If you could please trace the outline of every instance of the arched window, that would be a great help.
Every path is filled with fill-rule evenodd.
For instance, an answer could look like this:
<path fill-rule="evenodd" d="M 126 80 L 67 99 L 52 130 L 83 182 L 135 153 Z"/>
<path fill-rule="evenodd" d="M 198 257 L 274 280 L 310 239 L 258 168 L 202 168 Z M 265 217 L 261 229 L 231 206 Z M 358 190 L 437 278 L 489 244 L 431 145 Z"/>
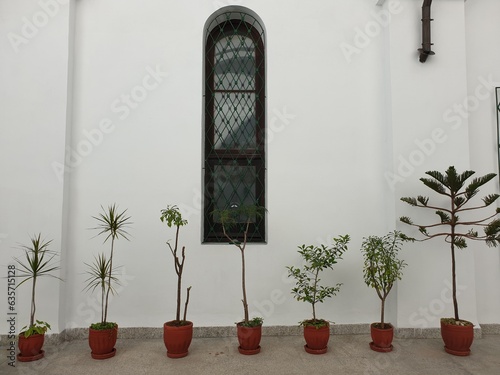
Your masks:
<path fill-rule="evenodd" d="M 226 241 L 223 235 L 221 223 L 212 212 L 217 209 L 224 209 L 245 205 L 257 205 L 265 207 L 265 180 L 266 176 L 265 145 L 265 46 L 264 29 L 257 19 L 246 11 L 231 9 L 220 13 L 208 23 L 205 31 L 204 126 L 204 242 L 221 242 Z M 248 242 L 265 242 L 265 218 L 254 219 L 248 234 Z"/>

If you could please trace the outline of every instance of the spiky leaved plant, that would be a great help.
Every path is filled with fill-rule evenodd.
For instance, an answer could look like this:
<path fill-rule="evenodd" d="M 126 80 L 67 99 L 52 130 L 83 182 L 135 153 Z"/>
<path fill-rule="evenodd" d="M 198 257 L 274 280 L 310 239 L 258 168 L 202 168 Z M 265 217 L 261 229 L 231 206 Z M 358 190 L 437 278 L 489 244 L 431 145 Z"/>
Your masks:
<path fill-rule="evenodd" d="M 241 254 L 242 284 L 242 300 L 244 311 L 244 319 L 241 325 L 249 327 L 257 326 L 262 324 L 263 319 L 259 317 L 249 319 L 248 303 L 246 289 L 245 249 L 247 244 L 249 228 L 252 223 L 259 218 L 263 217 L 266 211 L 265 207 L 254 205 L 241 205 L 222 210 L 215 210 L 214 215 L 219 217 L 219 219 L 222 225 L 224 236 L 228 239 L 229 243 L 234 245 L 239 249 Z M 243 240 L 241 241 L 229 234 L 229 228 L 239 225 L 237 224 L 242 224 Z"/>
<path fill-rule="evenodd" d="M 34 334 L 44 334 L 51 326 L 46 322 L 35 319 L 36 305 L 36 288 L 37 282 L 40 277 L 52 277 L 61 280 L 60 278 L 50 273 L 60 269 L 60 267 L 52 263 L 53 259 L 58 254 L 49 250 L 49 246 L 52 242 L 52 240 L 47 241 L 43 239 L 40 233 L 31 237 L 31 245 L 20 245 L 24 253 L 24 261 L 19 258 L 13 258 L 19 264 L 17 277 L 23 279 L 16 288 L 29 281 L 32 280 L 31 297 L 31 305 L 29 326 L 23 327 L 21 330 L 26 338 Z"/>
<path fill-rule="evenodd" d="M 127 209 L 119 213 L 116 204 L 112 204 L 106 209 L 101 206 L 103 212 L 93 218 L 97 220 L 98 226 L 92 229 L 100 230 L 99 231 L 98 235 L 105 235 L 104 243 L 111 239 L 111 245 L 109 258 L 107 266 L 107 277 L 105 285 L 104 312 L 100 324 L 91 325 L 93 329 L 106 329 L 110 328 L 107 319 L 109 298 L 109 294 L 113 291 L 112 283 L 117 280 L 113 274 L 113 261 L 115 240 L 122 238 L 129 240 L 127 236 L 129 235 L 126 229 L 131 224 L 130 217 L 126 215 Z M 101 263 L 99 267 L 103 272 L 102 266 L 106 266 L 106 262 Z"/>
<path fill-rule="evenodd" d="M 500 194 L 489 194 L 482 198 L 483 205 L 467 206 L 474 196 L 479 192 L 479 188 L 494 178 L 496 174 L 492 173 L 473 179 L 467 183 L 468 179 L 474 175 L 475 171 L 467 170 L 459 175 L 454 166 L 450 166 L 443 174 L 437 171 L 429 171 L 425 173 L 432 178 L 420 178 L 425 186 L 447 199 L 447 204 L 442 206 L 435 204 L 429 204 L 429 198 L 420 195 L 416 198 L 410 197 L 404 197 L 400 199 L 412 206 L 422 208 L 434 210 L 440 221 L 430 224 L 416 224 L 408 217 L 404 216 L 399 219 L 404 223 L 418 228 L 424 238 L 418 241 L 424 241 L 438 237 L 443 237 L 446 243 L 450 244 L 451 253 L 452 293 L 455 324 L 465 324 L 460 321 L 456 290 L 456 269 L 455 248 L 462 249 L 467 247 L 467 239 L 485 241 L 488 246 L 496 246 L 500 241 L 500 220 L 494 217 L 500 213 L 500 208 L 496 208 L 494 212 L 483 218 L 479 219 L 462 220 L 458 214 L 481 210 L 491 205 L 499 198 Z M 476 227 L 482 227 L 485 232 L 481 235 L 477 232 Z M 413 237 L 403 236 L 408 240 L 415 241 Z"/>
<path fill-rule="evenodd" d="M 117 277 L 113 276 L 114 270 L 110 273 L 110 260 L 105 257 L 107 256 L 103 253 L 97 256 L 92 264 L 84 263 L 88 268 L 87 272 L 89 276 L 86 282 L 85 290 L 92 292 L 98 288 L 100 289 L 101 299 L 101 320 L 100 324 L 101 326 L 105 324 L 104 311 L 105 313 L 105 298 L 108 285 L 113 295 L 115 291 L 113 284 L 119 284 L 119 281 Z"/>
<path fill-rule="evenodd" d="M 181 303 L 182 275 L 184 269 L 185 255 L 185 248 L 183 245 L 181 252 L 181 258 L 179 258 L 178 253 L 179 235 L 180 227 L 187 225 L 188 221 L 182 218 L 182 215 L 178 207 L 174 205 L 172 206 L 168 205 L 165 209 L 161 210 L 160 220 L 166 223 L 169 228 L 173 226 L 176 228 L 175 240 L 173 248 L 168 240 L 167 244 L 173 256 L 175 271 L 177 275 L 177 303 L 175 324 L 180 326 L 188 324 L 186 322 L 187 310 L 191 286 L 187 288 L 187 294 L 185 304 L 184 312 L 182 321 L 180 318 Z"/>
<path fill-rule="evenodd" d="M 406 262 L 397 258 L 398 252 L 401 250 L 402 244 L 401 232 L 395 231 L 389 233 L 382 237 L 376 236 L 371 236 L 364 238 L 361 247 L 364 260 L 363 270 L 364 280 L 367 286 L 374 288 L 381 302 L 381 319 L 380 321 L 381 329 L 385 329 L 385 323 L 384 319 L 385 313 L 385 302 L 396 281 L 401 280 L 402 274 L 402 269 L 406 266 Z"/>

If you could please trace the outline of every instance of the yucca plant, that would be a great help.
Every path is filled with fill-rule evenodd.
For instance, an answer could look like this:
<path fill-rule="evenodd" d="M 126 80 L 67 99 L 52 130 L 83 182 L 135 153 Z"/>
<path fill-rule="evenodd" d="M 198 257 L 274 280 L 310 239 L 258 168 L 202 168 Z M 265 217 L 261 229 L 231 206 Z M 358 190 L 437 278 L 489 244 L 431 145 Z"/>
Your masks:
<path fill-rule="evenodd" d="M 101 286 L 103 312 L 101 316 L 101 322 L 92 325 L 92 329 L 108 329 L 116 323 L 107 323 L 109 296 L 113 291 L 113 283 L 118 280 L 114 275 L 113 261 L 115 241 L 121 238 L 128 240 L 128 232 L 125 230 L 131 225 L 130 218 L 126 213 L 127 209 L 119 213 L 116 204 L 112 204 L 106 209 L 101 206 L 103 212 L 93 218 L 97 220 L 98 224 L 94 229 L 99 231 L 98 235 L 104 236 L 104 243 L 111 239 L 110 248 L 110 254 L 108 259 L 103 254 L 97 258 L 90 270 L 90 274 L 93 275 L 93 282 L 92 277 L 87 280 L 87 289 L 94 290 L 97 286 Z M 101 282 L 105 280 L 103 285 Z"/>
<path fill-rule="evenodd" d="M 21 245 L 21 248 L 24 252 L 24 259 L 14 258 L 18 265 L 18 270 L 17 277 L 23 279 L 16 288 L 29 281 L 32 281 L 31 294 L 31 303 L 30 320 L 29 325 L 21 329 L 26 338 L 34 334 L 44 334 L 51 326 L 46 322 L 35 319 L 36 307 L 36 290 L 37 282 L 40 277 L 50 277 L 62 280 L 50 273 L 61 268 L 53 264 L 53 260 L 58 254 L 48 249 L 53 240 L 43 240 L 40 233 L 31 237 L 31 245 Z"/>
<path fill-rule="evenodd" d="M 186 324 L 187 309 L 189 301 L 189 296 L 191 287 L 187 287 L 187 296 L 186 298 L 183 319 L 180 319 L 181 304 L 182 292 L 181 294 L 182 284 L 182 274 L 184 269 L 185 255 L 185 246 L 182 247 L 180 258 L 178 254 L 179 246 L 179 233 L 182 226 L 187 225 L 188 221 L 182 218 L 182 214 L 176 205 L 170 206 L 169 204 L 165 209 L 161 210 L 160 220 L 166 223 L 169 228 L 173 226 L 176 228 L 174 246 L 167 240 L 167 244 L 172 254 L 174 261 L 174 266 L 177 277 L 177 303 L 175 324 L 181 326 Z"/>
<path fill-rule="evenodd" d="M 432 170 L 425 173 L 432 178 L 423 178 L 419 179 L 426 186 L 447 200 L 447 204 L 443 205 L 429 203 L 429 198 L 424 196 L 410 197 L 404 197 L 400 199 L 413 207 L 433 210 L 438 217 L 439 221 L 429 224 L 416 224 L 408 217 L 404 216 L 400 218 L 400 222 L 416 227 L 424 238 L 417 241 L 424 241 L 438 237 L 442 237 L 450 245 L 452 266 L 452 294 L 454 310 L 454 323 L 459 325 L 470 324 L 460 320 L 456 291 L 456 269 L 455 248 L 462 249 L 467 247 L 467 240 L 474 240 L 485 241 L 488 246 L 496 246 L 500 241 L 500 219 L 495 218 L 500 212 L 500 208 L 497 208 L 483 218 L 464 220 L 459 215 L 482 210 L 491 205 L 499 198 L 500 194 L 489 194 L 482 198 L 482 205 L 468 205 L 477 194 L 483 185 L 495 178 L 496 174 L 492 173 L 467 181 L 476 173 L 468 169 L 459 175 L 454 166 L 450 166 L 444 173 Z M 415 238 L 403 235 L 406 240 L 416 241 Z M 479 234 L 477 230 L 478 226 L 484 230 L 484 234 Z"/>
<path fill-rule="evenodd" d="M 252 223 L 259 218 L 262 218 L 266 211 L 265 207 L 254 205 L 241 205 L 222 210 L 215 210 L 214 214 L 221 222 L 224 236 L 228 239 L 229 243 L 235 245 L 240 251 L 241 256 L 242 282 L 242 299 L 244 314 L 244 319 L 241 323 L 242 326 L 250 327 L 262 325 L 263 319 L 259 317 L 249 319 L 248 303 L 246 289 L 246 278 L 245 255 L 245 251 L 247 243 L 249 228 Z M 243 233 L 243 240 L 239 241 L 236 237 L 232 237 L 229 233 L 229 229 L 235 227 L 239 227 Z"/>
<path fill-rule="evenodd" d="M 89 276 L 86 282 L 85 290 L 93 293 L 98 287 L 101 295 L 101 322 L 97 325 L 103 327 L 105 324 L 104 312 L 105 300 L 108 284 L 112 295 L 115 291 L 113 284 L 119 285 L 119 281 L 117 277 L 113 276 L 114 272 L 110 272 L 110 260 L 106 259 L 104 252 L 96 257 L 95 256 L 93 264 L 84 263 L 88 268 L 87 272 Z M 112 323 L 105 329 L 113 328 L 114 323 Z"/>

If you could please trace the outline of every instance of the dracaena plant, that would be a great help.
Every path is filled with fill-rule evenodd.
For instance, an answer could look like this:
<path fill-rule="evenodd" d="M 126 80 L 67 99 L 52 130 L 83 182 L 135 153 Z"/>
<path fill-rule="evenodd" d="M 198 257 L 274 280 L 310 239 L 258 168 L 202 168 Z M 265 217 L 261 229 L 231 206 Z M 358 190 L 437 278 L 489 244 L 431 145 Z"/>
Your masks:
<path fill-rule="evenodd" d="M 172 254 L 174 261 L 174 266 L 177 277 L 177 297 L 176 318 L 173 324 L 180 326 L 188 324 L 186 318 L 191 286 L 187 288 L 187 294 L 184 308 L 183 319 L 180 319 L 181 304 L 182 274 L 184 269 L 185 257 L 185 248 L 183 245 L 180 256 L 178 255 L 179 245 L 179 233 L 181 227 L 188 224 L 188 221 L 182 218 L 182 215 L 178 207 L 174 205 L 172 206 L 168 205 L 165 209 L 161 210 L 160 220 L 166 223 L 169 228 L 173 226 L 176 228 L 174 246 L 167 240 L 167 244 Z"/>
<path fill-rule="evenodd" d="M 88 265 L 90 277 L 87 280 L 87 289 L 92 291 L 96 288 L 100 286 L 101 294 L 102 313 L 100 323 L 91 324 L 91 328 L 96 329 L 106 329 L 113 328 L 117 324 L 107 321 L 109 300 L 110 293 L 113 294 L 115 290 L 113 286 L 118 280 L 114 273 L 115 269 L 113 265 L 115 244 L 115 241 L 121 238 L 128 240 L 128 235 L 127 228 L 131 225 L 130 216 L 127 216 L 127 210 L 119 212 L 116 203 L 105 208 L 101 206 L 102 212 L 97 216 L 92 217 L 99 223 L 94 229 L 99 231 L 97 235 L 104 236 L 104 244 L 110 239 L 110 253 L 108 258 L 103 254 L 96 258 L 92 265 Z"/>
<path fill-rule="evenodd" d="M 377 236 L 371 236 L 364 238 L 361 246 L 361 250 L 364 259 L 363 270 L 364 280 L 367 286 L 374 288 L 381 302 L 381 313 L 380 328 L 385 329 L 385 302 L 396 281 L 402 279 L 402 271 L 406 264 L 403 260 L 398 259 L 398 253 L 401 249 L 403 240 L 399 231 L 393 231 L 381 237 Z"/>
<path fill-rule="evenodd" d="M 298 252 L 302 257 L 304 264 L 302 268 L 291 266 L 286 267 L 288 271 L 288 277 L 294 278 L 296 282 L 295 287 L 291 289 L 296 300 L 310 303 L 312 308 L 312 319 L 308 319 L 301 322 L 301 325 L 310 325 L 318 328 L 323 326 L 328 325 L 328 321 L 316 318 L 316 303 L 323 303 L 326 299 L 334 296 L 340 291 L 341 283 L 338 283 L 334 286 L 325 286 L 320 284 L 320 273 L 325 270 L 330 269 L 341 259 L 344 252 L 348 250 L 347 246 L 350 239 L 349 235 L 344 235 L 333 239 L 334 244 L 330 246 L 322 244 L 318 246 L 310 245 L 305 245 L 299 246 Z"/>
<path fill-rule="evenodd" d="M 400 199 L 413 207 L 421 208 L 433 211 L 438 216 L 438 220 L 429 224 L 414 223 L 409 217 L 403 216 L 399 221 L 417 228 L 424 238 L 418 239 L 404 235 L 405 240 L 422 241 L 440 237 L 450 245 L 452 269 L 452 295 L 454 311 L 454 324 L 469 324 L 460 320 L 456 291 L 456 263 L 455 250 L 467 248 L 467 240 L 485 241 L 488 246 L 496 246 L 500 241 L 500 220 L 496 217 L 500 211 L 499 207 L 479 217 L 477 213 L 470 219 L 463 218 L 469 213 L 483 212 L 499 198 L 500 194 L 490 194 L 483 197 L 481 203 L 472 203 L 473 198 L 478 194 L 480 188 L 494 178 L 496 174 L 492 173 L 469 180 L 476 172 L 468 170 L 458 174 L 455 167 L 451 166 L 443 173 L 436 171 L 429 171 L 425 173 L 431 178 L 421 178 L 422 183 L 440 196 L 444 198 L 446 203 L 442 204 L 436 203 L 431 203 L 428 197 L 420 195 L 416 197 L 404 197 Z M 480 235 L 478 231 L 480 227 L 484 231 Z"/>
<path fill-rule="evenodd" d="M 61 268 L 53 263 L 57 254 L 49 249 L 49 245 L 53 242 L 42 239 L 41 234 L 31 237 L 31 245 L 21 245 L 24 255 L 23 259 L 19 258 L 13 258 L 18 264 L 18 272 L 17 277 L 24 279 L 16 286 L 18 287 L 31 280 L 31 301 L 30 320 L 29 325 L 22 328 L 21 330 L 26 338 L 35 334 L 44 334 L 51 326 L 46 322 L 35 319 L 36 307 L 36 288 L 39 277 L 50 277 L 62 280 L 51 273 Z"/>
<path fill-rule="evenodd" d="M 249 318 L 248 303 L 246 289 L 246 278 L 245 253 L 250 225 L 264 215 L 266 211 L 265 207 L 254 205 L 241 205 L 222 210 L 216 210 L 213 212 L 214 216 L 218 217 L 222 225 L 224 235 L 230 243 L 234 245 L 240 250 L 242 266 L 242 300 L 244 312 L 244 319 L 241 325 L 250 327 L 262 325 L 263 319 L 259 317 L 256 317 L 252 319 Z M 239 240 L 234 236 L 229 233 L 229 228 L 239 227 L 243 233 L 242 241 Z"/>

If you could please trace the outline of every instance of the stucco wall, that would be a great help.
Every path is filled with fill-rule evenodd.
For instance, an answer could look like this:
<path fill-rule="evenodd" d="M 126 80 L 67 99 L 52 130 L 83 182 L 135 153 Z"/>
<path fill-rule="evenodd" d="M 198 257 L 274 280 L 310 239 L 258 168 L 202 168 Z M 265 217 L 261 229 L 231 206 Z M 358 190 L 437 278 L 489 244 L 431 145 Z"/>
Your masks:
<path fill-rule="evenodd" d="M 158 1 L 88 0 L 62 4 L 41 31 L 16 51 L 6 36 L 9 32 L 21 33 L 24 18 L 40 10 L 39 1 L 22 5 L 0 0 L 0 36 L 2 85 L 0 97 L 7 110 L 0 113 L 2 159 L 1 201 L 2 265 L 9 264 L 16 243 L 28 240 L 27 234 L 40 231 L 54 239 L 54 249 L 63 247 L 61 297 L 55 280 L 40 285 L 40 319 L 61 322 L 54 330 L 86 326 L 98 319 L 97 296 L 83 292 L 86 264 L 107 247 L 92 229 L 101 206 L 116 203 L 132 216 L 131 241 L 118 240 L 115 260 L 121 267 L 123 284 L 111 303 L 109 318 L 123 327 L 156 326 L 174 318 L 176 281 L 171 256 L 165 242 L 175 234 L 159 221 L 160 210 L 168 204 L 179 204 L 190 223 L 180 234 L 187 253 L 184 283 L 192 286 L 189 317 L 198 326 L 228 326 L 241 318 L 239 253 L 233 246 L 201 244 L 203 27 L 209 16 L 229 1 Z M 451 164 L 485 173 L 496 170 L 495 142 L 486 141 L 496 131 L 491 99 L 458 124 L 449 111 L 473 92 L 478 76 L 499 76 L 498 53 L 488 51 L 495 46 L 495 20 L 491 9 L 469 1 L 445 0 L 434 3 L 432 29 L 435 54 L 424 64 L 419 63 L 417 51 L 421 42 L 421 3 L 408 0 L 386 1 L 383 8 L 364 0 L 306 2 L 243 0 L 230 3 L 252 9 L 263 21 L 267 35 L 267 162 L 268 242 L 247 248 L 248 293 L 252 312 L 265 318 L 265 325 L 294 325 L 311 314 L 309 306 L 292 300 L 285 266 L 300 264 L 296 245 L 325 243 L 338 234 L 351 234 L 350 249 L 333 272 L 324 273 L 323 282 L 344 284 L 339 295 L 318 307 L 318 315 L 337 323 L 366 323 L 378 320 L 379 298 L 363 284 L 360 245 L 363 237 L 403 228 L 395 218 L 416 213 L 399 201 L 399 196 L 427 194 L 418 179 L 429 169 L 443 170 Z M 436 327 L 438 317 L 451 315 L 451 305 L 446 302 L 449 252 L 439 240 L 406 246 L 403 255 L 409 266 L 389 302 L 389 318 L 400 327 Z M 460 255 L 460 284 L 466 287 L 460 297 L 462 316 L 475 322 L 498 323 L 499 297 L 491 298 L 488 284 L 500 278 L 497 252 L 477 244 Z M 27 289 L 18 289 L 18 306 L 29 304 Z M 442 312 L 425 317 L 421 308 Z M 66 174 L 57 172 L 66 157 Z M 472 126 L 481 126 L 481 134 L 469 131 Z M 0 297 L 0 309 L 5 310 L 6 297 Z M 0 333 L 6 332 L 8 326 L 2 320 Z M 488 55 L 487 65 L 480 54 Z"/>

